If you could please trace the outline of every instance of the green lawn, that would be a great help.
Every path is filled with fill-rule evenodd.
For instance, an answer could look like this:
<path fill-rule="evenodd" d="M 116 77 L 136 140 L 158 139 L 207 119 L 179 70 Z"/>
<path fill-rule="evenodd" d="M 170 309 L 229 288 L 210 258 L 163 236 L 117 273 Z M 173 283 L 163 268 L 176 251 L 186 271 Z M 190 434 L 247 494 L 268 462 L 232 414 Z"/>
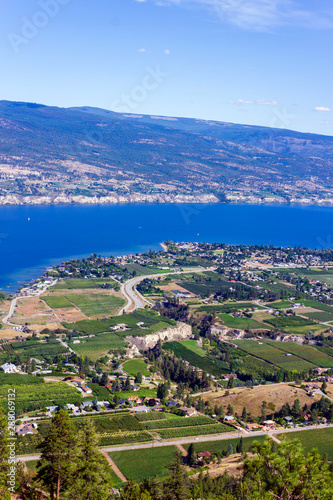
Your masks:
<path fill-rule="evenodd" d="M 158 447 L 154 449 L 153 444 L 151 448 L 136 450 L 129 450 L 109 453 L 110 456 L 123 473 L 127 479 L 133 478 L 135 482 L 138 482 L 145 478 L 153 478 L 155 475 L 160 476 L 168 475 L 167 467 L 172 461 L 177 450 L 175 446 Z"/>
<path fill-rule="evenodd" d="M 297 431 L 289 433 L 286 433 L 286 439 L 290 440 L 295 438 L 299 439 L 306 453 L 316 447 L 321 454 L 327 453 L 328 457 L 328 460 L 333 461 L 333 428 L 328 428 L 324 429 L 312 430 L 301 431 Z"/>
<path fill-rule="evenodd" d="M 123 364 L 123 366 L 124 370 L 130 375 L 134 376 L 139 372 L 143 375 L 150 378 L 151 374 L 147 369 L 147 364 L 141 359 L 132 359 L 127 361 Z"/>
<path fill-rule="evenodd" d="M 84 314 L 88 316 L 99 315 L 104 315 L 111 316 L 117 313 L 125 303 L 124 299 L 110 295 L 98 294 L 85 295 L 83 294 L 79 294 L 77 295 L 71 295 L 67 297 L 68 301 L 72 302 L 75 306 L 79 308 Z"/>
<path fill-rule="evenodd" d="M 269 319 L 264 320 L 270 324 L 274 326 L 274 327 L 281 328 L 296 327 L 301 327 L 309 325 L 312 326 L 316 324 L 311 321 L 312 320 L 307 319 L 297 316 L 273 316 Z"/>

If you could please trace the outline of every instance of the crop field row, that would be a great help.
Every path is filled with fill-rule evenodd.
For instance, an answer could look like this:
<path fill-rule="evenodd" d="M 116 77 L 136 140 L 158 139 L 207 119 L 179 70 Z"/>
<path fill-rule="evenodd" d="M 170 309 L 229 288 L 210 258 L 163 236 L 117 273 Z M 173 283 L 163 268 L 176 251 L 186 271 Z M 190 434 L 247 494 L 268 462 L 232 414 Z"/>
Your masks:
<path fill-rule="evenodd" d="M 277 328 L 286 328 L 290 326 L 293 327 L 300 327 L 310 325 L 314 325 L 315 323 L 309 319 L 304 318 L 299 316 L 280 316 L 282 317 L 277 316 L 279 317 L 269 317 L 271 318 L 265 320 L 265 322 L 270 324 Z"/>
<path fill-rule="evenodd" d="M 197 367 L 215 376 L 220 377 L 223 373 L 227 373 L 230 371 L 228 365 L 222 362 L 215 362 L 205 357 L 200 356 L 180 343 L 176 341 L 174 342 L 168 342 L 163 345 L 164 349 L 168 350 L 173 352 L 175 356 L 179 357 L 186 361 L 188 361 L 191 366 Z"/>
<path fill-rule="evenodd" d="M 316 312 L 304 313 L 304 316 L 306 316 L 311 319 L 316 320 L 320 322 L 333 322 L 333 314 L 332 312 L 320 311 L 318 312 Z"/>
<path fill-rule="evenodd" d="M 286 433 L 286 439 L 299 439 L 306 453 L 310 452 L 314 448 L 318 449 L 319 453 L 323 455 L 323 454 L 327 453 L 327 457 L 329 461 L 333 461 L 333 448 L 332 444 L 333 440 L 333 428 L 327 428 L 325 429 L 321 429 L 301 431 L 297 431 L 289 433 Z"/>
<path fill-rule="evenodd" d="M 235 451 L 236 447 L 240 440 L 236 438 L 234 439 L 230 439 L 214 441 L 209 441 L 194 443 L 194 448 L 196 453 L 200 453 L 206 451 L 217 454 L 227 450 L 229 445 L 233 446 L 233 451 Z M 257 437 L 254 432 L 250 437 L 242 437 L 243 445 L 243 449 L 246 453 L 250 451 L 254 441 L 261 443 L 266 439 L 266 436 L 258 435 Z M 189 445 L 184 446 L 188 449 Z"/>
<path fill-rule="evenodd" d="M 281 350 L 274 346 L 267 343 L 250 340 L 237 340 L 233 341 L 240 349 L 252 355 L 270 363 L 278 367 L 289 371 L 296 370 L 299 372 L 315 367 L 313 364 L 296 356 L 288 356 L 286 352 Z"/>
<path fill-rule="evenodd" d="M 91 338 L 82 339 L 79 344 L 73 344 L 73 342 L 70 343 L 70 347 L 79 355 L 86 356 L 94 362 L 107 354 L 109 350 L 116 349 L 120 349 L 126 347 L 127 343 L 121 338 L 114 333 L 107 333 L 105 334 L 100 334 L 95 337 Z"/>
<path fill-rule="evenodd" d="M 251 318 L 241 317 L 242 318 L 232 316 L 228 314 L 217 314 L 222 320 L 225 325 L 231 328 L 242 329 L 272 329 L 271 325 L 266 325 L 255 320 Z"/>
<path fill-rule="evenodd" d="M 197 309 L 198 312 L 215 313 L 230 313 L 244 309 L 248 309 L 254 307 L 257 309 L 262 310 L 265 308 L 263 307 L 251 302 L 234 302 L 236 303 L 231 302 L 229 303 L 218 305 L 206 305 L 202 306 Z"/>
<path fill-rule="evenodd" d="M 147 377 L 148 377 L 152 374 L 148 371 L 147 366 L 147 364 L 141 359 L 133 359 L 126 361 L 123 365 L 123 369 L 130 375 L 134 376 L 139 372 L 143 375 Z"/>
<path fill-rule="evenodd" d="M 202 357 L 204 357 L 206 356 L 206 352 L 200 347 L 196 341 L 197 340 L 185 340 L 183 341 L 179 341 L 179 343 L 196 354 Z"/>
<path fill-rule="evenodd" d="M 174 455 L 177 450 L 175 446 L 166 446 L 164 447 L 151 448 L 135 450 L 128 450 L 117 452 L 111 452 L 109 454 L 126 478 L 131 478 L 136 482 L 138 482 L 145 478 L 153 478 L 156 476 L 162 476 L 167 475 L 167 468 L 174 458 Z"/>
<path fill-rule="evenodd" d="M 222 424 L 215 424 L 211 425 L 204 425 L 181 428 L 157 430 L 160 437 L 164 439 L 168 439 L 182 437 L 186 437 L 203 435 L 216 434 L 228 432 L 232 431 L 233 429 L 232 427 Z"/>
<path fill-rule="evenodd" d="M 160 420 L 142 423 L 143 427 L 148 430 L 176 428 L 184 427 L 188 427 L 202 425 L 213 425 L 216 423 L 212 419 L 202 416 L 192 417 L 188 418 L 182 417 L 176 419 L 168 420 Z"/>
<path fill-rule="evenodd" d="M 265 304 L 268 308 L 272 308 L 271 307 L 278 309 L 287 309 L 291 307 L 292 306 L 292 302 L 285 300 L 280 300 L 282 301 L 270 302 Z"/>
<path fill-rule="evenodd" d="M 323 311 L 333 313 L 333 306 L 327 305 L 329 304 L 324 304 L 320 302 L 313 300 L 301 300 L 298 302 L 304 305 L 304 306 L 314 308 Z"/>
<path fill-rule="evenodd" d="M 329 356 L 323 352 L 318 351 L 318 350 L 311 346 L 305 345 L 300 345 L 296 343 L 292 342 L 282 342 L 278 344 L 278 348 L 283 351 L 287 353 L 291 353 L 316 365 L 322 367 L 333 367 L 333 359 Z M 265 343 L 274 347 L 275 342 L 265 341 Z"/>
<path fill-rule="evenodd" d="M 61 382 L 55 382 L 57 383 L 21 385 L 16 389 L 16 410 L 18 415 L 26 411 L 30 411 L 44 408 L 47 406 L 60 405 L 77 402 L 81 400 L 81 396 L 75 388 L 69 386 L 65 383 Z M 6 408 L 7 404 L 8 390 L 11 386 L 7 385 L 0 385 L 0 404 Z"/>
<path fill-rule="evenodd" d="M 104 433 L 99 436 L 99 446 L 117 445 L 141 442 L 152 441 L 152 437 L 147 431 L 143 430 L 144 431 L 127 431 L 115 433 Z"/>
<path fill-rule="evenodd" d="M 314 346 L 314 348 L 323 353 L 327 354 L 329 356 L 333 357 L 333 348 L 324 346 Z"/>
<path fill-rule="evenodd" d="M 150 328 L 159 323 L 161 319 L 159 315 L 152 311 L 145 311 L 137 311 L 131 314 L 116 316 L 107 319 L 93 320 L 82 320 L 75 323 L 62 323 L 66 328 L 87 334 L 95 334 L 110 332 L 110 327 L 120 324 L 126 324 L 130 330 L 116 334 L 120 337 L 129 335 L 139 336 L 151 333 Z M 176 321 L 163 317 L 163 322 L 168 326 L 176 326 Z M 137 326 L 137 322 L 143 322 L 144 329 Z"/>
<path fill-rule="evenodd" d="M 68 352 L 68 350 L 56 340 L 50 340 L 45 343 L 31 341 L 19 342 L 13 342 L 11 345 L 15 352 L 16 352 L 20 355 L 35 357 L 54 356 L 64 353 Z"/>
<path fill-rule="evenodd" d="M 155 411 L 153 412 L 138 414 L 134 417 L 140 422 L 147 422 L 159 420 L 166 420 L 166 416 L 165 413 Z"/>

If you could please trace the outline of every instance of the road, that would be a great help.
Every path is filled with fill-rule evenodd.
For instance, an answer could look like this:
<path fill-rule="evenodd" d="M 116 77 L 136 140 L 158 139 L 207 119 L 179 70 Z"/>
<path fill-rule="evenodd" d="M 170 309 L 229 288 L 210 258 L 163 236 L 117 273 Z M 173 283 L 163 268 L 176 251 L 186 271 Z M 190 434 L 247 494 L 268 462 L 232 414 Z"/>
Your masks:
<path fill-rule="evenodd" d="M 268 436 L 273 437 L 280 434 L 286 434 L 292 432 L 299 431 L 318 430 L 316 429 L 332 428 L 333 424 L 321 424 L 298 428 L 294 428 L 280 429 L 267 432 L 263 431 L 251 432 L 243 430 L 239 430 L 234 432 L 215 435 L 205 436 L 190 437 L 179 439 L 164 440 L 148 443 L 128 445 L 104 447 L 99 449 L 102 453 L 109 452 L 121 451 L 152 448 L 174 445 L 175 446 L 199 442 L 218 441 L 228 440 L 243 437 Z M 18 456 L 18 460 L 25 462 L 33 460 L 38 460 L 41 455 L 34 455 Z"/>
<path fill-rule="evenodd" d="M 146 299 L 136 288 L 139 283 L 145 279 L 153 279 L 171 275 L 176 274 L 183 274 L 197 272 L 201 272 L 209 270 L 216 270 L 216 267 L 209 268 L 197 268 L 191 269 L 184 271 L 174 271 L 166 273 L 162 273 L 149 275 L 145 275 L 133 278 L 121 285 L 121 292 L 125 297 L 127 299 L 127 303 L 124 307 L 118 314 L 119 316 L 125 312 L 132 312 L 139 308 L 143 308 L 147 305 L 154 305 L 154 303 Z"/>
<path fill-rule="evenodd" d="M 49 287 L 54 286 L 57 282 L 59 280 L 54 280 L 51 284 L 40 290 L 29 295 L 21 296 L 14 298 L 11 303 L 9 312 L 2 320 L 3 323 L 9 326 L 21 328 L 22 326 L 23 325 L 18 325 L 10 322 L 9 320 L 13 315 L 14 314 L 16 305 L 18 300 L 30 298 L 38 297 L 44 293 Z"/>

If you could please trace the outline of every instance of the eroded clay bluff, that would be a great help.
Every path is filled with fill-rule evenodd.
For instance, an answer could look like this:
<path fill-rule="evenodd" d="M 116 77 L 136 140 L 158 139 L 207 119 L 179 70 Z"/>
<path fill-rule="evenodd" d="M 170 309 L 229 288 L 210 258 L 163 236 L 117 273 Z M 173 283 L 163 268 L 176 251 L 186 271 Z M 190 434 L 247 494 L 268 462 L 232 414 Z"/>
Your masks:
<path fill-rule="evenodd" d="M 177 322 L 177 326 L 164 329 L 155 333 L 144 336 L 132 337 L 134 336 L 128 336 L 125 340 L 131 344 L 136 346 L 140 350 L 146 350 L 155 347 L 159 340 L 163 341 L 182 340 L 190 338 L 192 335 L 192 329 L 190 325 L 181 322 Z"/>

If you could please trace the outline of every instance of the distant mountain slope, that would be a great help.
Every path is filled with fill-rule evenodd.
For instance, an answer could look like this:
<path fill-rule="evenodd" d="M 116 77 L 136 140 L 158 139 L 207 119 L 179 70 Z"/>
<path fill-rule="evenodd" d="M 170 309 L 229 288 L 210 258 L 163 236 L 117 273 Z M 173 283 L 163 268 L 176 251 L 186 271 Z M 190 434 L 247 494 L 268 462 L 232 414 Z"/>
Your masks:
<path fill-rule="evenodd" d="M 68 201 L 132 201 L 215 201 L 221 200 L 270 201 L 291 201 L 305 198 L 315 202 L 333 199 L 333 137 L 306 134 L 285 130 L 194 119 L 121 114 L 97 108 L 86 107 L 65 109 L 29 103 L 0 101 L 0 203 Z"/>

